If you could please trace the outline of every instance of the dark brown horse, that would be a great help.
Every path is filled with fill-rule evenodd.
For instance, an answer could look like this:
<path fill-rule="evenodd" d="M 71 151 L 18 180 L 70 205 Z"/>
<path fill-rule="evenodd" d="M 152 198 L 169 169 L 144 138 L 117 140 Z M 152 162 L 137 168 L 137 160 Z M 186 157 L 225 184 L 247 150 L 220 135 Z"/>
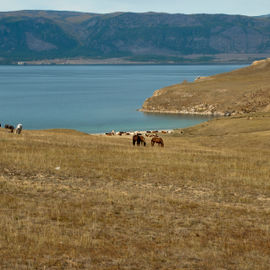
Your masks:
<path fill-rule="evenodd" d="M 146 146 L 146 142 L 144 137 L 140 134 L 137 134 L 133 136 L 132 139 L 132 140 L 134 147 L 137 141 L 137 146 L 140 146 L 140 144 L 144 144 L 144 146 Z"/>
<path fill-rule="evenodd" d="M 162 138 L 158 137 L 153 137 L 151 140 L 151 144 L 153 147 L 155 143 L 156 143 L 162 147 L 164 147 L 164 143 Z"/>
<path fill-rule="evenodd" d="M 14 126 L 7 124 L 3 127 L 5 127 L 5 129 L 9 129 L 12 134 L 14 130 Z"/>

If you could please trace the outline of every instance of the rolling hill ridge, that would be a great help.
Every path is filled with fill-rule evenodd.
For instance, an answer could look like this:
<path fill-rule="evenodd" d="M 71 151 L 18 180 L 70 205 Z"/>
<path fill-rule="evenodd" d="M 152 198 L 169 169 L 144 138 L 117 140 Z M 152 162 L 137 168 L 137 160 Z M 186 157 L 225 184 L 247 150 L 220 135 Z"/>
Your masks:
<path fill-rule="evenodd" d="M 217 15 L 201 14 L 190 15 L 180 14 L 152 13 L 120 13 L 102 14 L 56 11 L 20 11 L 0 13 L 0 57 L 3 62 L 24 61 L 59 58 L 94 58 L 98 59 L 113 58 L 124 58 L 130 61 L 153 62 L 188 63 L 205 62 L 223 62 L 229 58 L 230 62 L 242 60 L 247 62 L 262 57 L 270 56 L 270 16 L 251 17 L 236 15 L 215 14 Z"/>

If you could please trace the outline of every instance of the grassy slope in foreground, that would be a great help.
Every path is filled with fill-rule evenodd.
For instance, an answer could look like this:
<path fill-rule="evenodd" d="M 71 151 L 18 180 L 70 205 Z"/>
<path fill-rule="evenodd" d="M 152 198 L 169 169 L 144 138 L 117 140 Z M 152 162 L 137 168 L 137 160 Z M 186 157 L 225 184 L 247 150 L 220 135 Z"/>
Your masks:
<path fill-rule="evenodd" d="M 147 147 L 133 147 L 129 137 L 115 137 L 93 136 L 73 131 L 24 131 L 20 137 L 0 129 L 0 269 L 167 269 L 195 269 L 268 270 L 270 263 L 270 185 L 269 176 L 270 160 L 270 114 L 262 113 L 252 115 L 213 120 L 172 135 L 164 136 L 165 148 L 149 147 L 149 140 Z"/>
<path fill-rule="evenodd" d="M 270 111 L 270 57 L 268 59 L 254 62 L 251 66 L 230 72 L 198 79 L 191 83 L 185 82 L 171 86 L 155 91 L 154 95 L 146 100 L 143 105 L 141 110 L 149 112 L 185 113 L 190 114 L 210 114 L 223 115 L 228 112 L 233 114 L 255 112 Z"/>

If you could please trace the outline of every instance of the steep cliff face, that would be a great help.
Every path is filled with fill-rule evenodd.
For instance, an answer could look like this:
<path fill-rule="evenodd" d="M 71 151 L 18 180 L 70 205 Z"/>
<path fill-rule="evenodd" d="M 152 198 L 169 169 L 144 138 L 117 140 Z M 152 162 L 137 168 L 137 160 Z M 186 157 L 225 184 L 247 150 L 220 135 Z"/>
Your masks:
<path fill-rule="evenodd" d="M 153 112 L 195 114 L 229 115 L 234 114 L 265 111 L 270 111 L 270 58 L 265 60 L 257 61 L 248 67 L 237 70 L 227 73 L 217 75 L 195 80 L 192 84 L 186 82 L 161 89 L 155 92 L 152 97 L 149 98 L 144 102 L 141 111 Z"/>
<path fill-rule="evenodd" d="M 94 14 L 70 12 L 30 11 L 0 13 L 0 57 L 20 59 L 41 59 L 55 57 L 97 57 L 101 58 L 118 57 L 128 57 L 134 60 L 148 61 L 149 59 L 180 62 L 188 55 L 208 55 L 202 61 L 210 61 L 216 54 L 270 54 L 270 17 L 252 17 L 227 15 L 219 14 L 215 15 L 199 14 L 195 15 L 175 14 L 143 13 L 128 13 Z"/>

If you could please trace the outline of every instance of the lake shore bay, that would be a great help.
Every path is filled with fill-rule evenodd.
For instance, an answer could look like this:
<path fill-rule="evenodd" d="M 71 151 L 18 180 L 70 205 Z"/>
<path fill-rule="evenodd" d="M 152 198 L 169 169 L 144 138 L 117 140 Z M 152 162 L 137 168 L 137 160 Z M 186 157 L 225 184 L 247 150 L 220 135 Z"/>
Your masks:
<path fill-rule="evenodd" d="M 200 116 L 153 114 L 142 113 L 137 111 L 146 97 L 152 95 L 154 89 L 158 89 L 162 87 L 180 82 L 185 79 L 192 81 L 199 75 L 207 76 L 219 73 L 226 72 L 242 67 L 241 65 L 180 66 L 176 65 L 101 65 L 86 65 L 82 66 L 60 65 L 50 66 L 0 66 L 0 98 L 1 116 L 0 123 L 5 124 L 11 124 L 15 126 L 19 123 L 23 124 L 24 129 L 45 129 L 64 128 L 77 130 L 88 133 L 104 133 L 112 130 L 125 131 L 168 129 L 191 126 L 207 120 L 212 117 Z"/>

